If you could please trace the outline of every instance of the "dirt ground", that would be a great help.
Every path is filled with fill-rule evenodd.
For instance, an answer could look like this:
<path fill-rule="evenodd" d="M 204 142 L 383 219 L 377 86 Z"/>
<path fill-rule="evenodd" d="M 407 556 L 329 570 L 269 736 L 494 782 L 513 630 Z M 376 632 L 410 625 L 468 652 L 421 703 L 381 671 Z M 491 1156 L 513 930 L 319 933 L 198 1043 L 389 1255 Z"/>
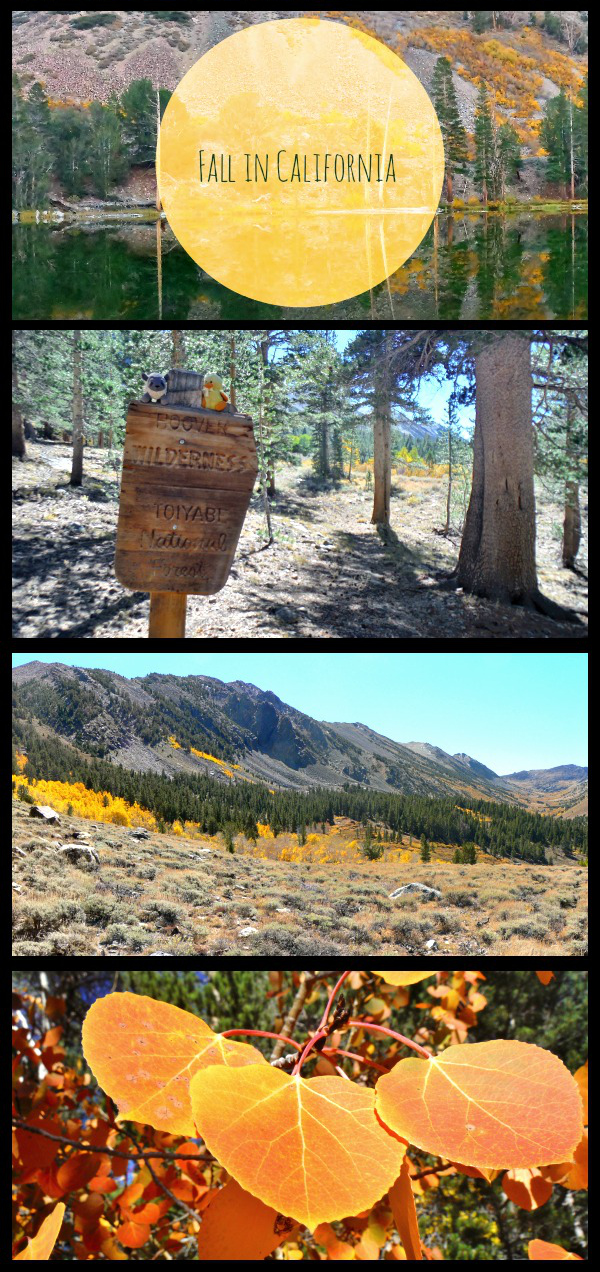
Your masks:
<path fill-rule="evenodd" d="M 372 498 L 361 472 L 353 482 L 322 489 L 312 479 L 309 467 L 289 467 L 277 474 L 278 492 L 271 505 L 275 542 L 267 549 L 264 516 L 259 495 L 253 496 L 228 584 L 217 596 L 188 598 L 186 637 L 206 639 L 284 639 L 465 638 L 576 639 L 586 636 L 587 592 L 587 541 L 582 544 L 576 573 L 562 569 L 560 558 L 560 509 L 538 490 L 538 576 L 542 593 L 581 616 L 578 623 L 562 623 L 523 609 L 488 602 L 442 587 L 456 561 L 460 542 L 457 530 L 449 539 L 436 532 L 445 523 L 445 479 L 421 476 L 393 476 L 392 530 L 385 541 L 370 523 Z M 86 451 L 84 485 L 76 490 L 68 485 L 72 449 L 65 444 L 28 443 L 26 461 L 13 461 L 14 541 L 14 635 L 18 637 L 138 638 L 147 636 L 149 605 L 148 594 L 126 591 L 114 578 L 114 551 L 118 505 L 119 476 L 107 450 Z"/>

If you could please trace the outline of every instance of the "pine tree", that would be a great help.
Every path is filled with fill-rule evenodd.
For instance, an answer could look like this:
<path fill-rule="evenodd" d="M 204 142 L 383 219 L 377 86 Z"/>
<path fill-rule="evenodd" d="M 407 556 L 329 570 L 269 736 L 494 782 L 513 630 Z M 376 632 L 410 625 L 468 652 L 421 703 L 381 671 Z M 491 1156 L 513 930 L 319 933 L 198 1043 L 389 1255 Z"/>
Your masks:
<path fill-rule="evenodd" d="M 432 98 L 440 124 L 444 145 L 446 172 L 446 196 L 448 204 L 453 203 L 453 179 L 455 174 L 465 174 L 468 169 L 468 144 L 466 132 L 461 122 L 453 80 L 450 60 L 446 57 L 440 57 L 436 63 L 432 79 Z"/>
<path fill-rule="evenodd" d="M 424 862 L 429 862 L 431 858 L 430 846 L 424 833 L 421 837 L 420 859 Z"/>
<path fill-rule="evenodd" d="M 475 113 L 475 153 L 474 176 L 476 185 L 480 188 L 483 202 L 488 203 L 489 190 L 493 188 L 493 180 L 495 153 L 492 114 L 486 84 L 482 81 L 479 90 Z"/>
<path fill-rule="evenodd" d="M 509 122 L 504 122 L 498 130 L 498 141 L 497 150 L 500 188 L 497 192 L 500 198 L 504 198 L 506 185 L 518 179 L 522 165 L 521 148 L 517 132 Z"/>
<path fill-rule="evenodd" d="M 562 194 L 566 198 L 570 178 L 571 162 L 570 107 L 564 87 L 561 87 L 559 94 L 547 103 L 545 114 L 539 135 L 543 146 L 548 153 L 546 169 L 547 180 L 560 185 Z"/>

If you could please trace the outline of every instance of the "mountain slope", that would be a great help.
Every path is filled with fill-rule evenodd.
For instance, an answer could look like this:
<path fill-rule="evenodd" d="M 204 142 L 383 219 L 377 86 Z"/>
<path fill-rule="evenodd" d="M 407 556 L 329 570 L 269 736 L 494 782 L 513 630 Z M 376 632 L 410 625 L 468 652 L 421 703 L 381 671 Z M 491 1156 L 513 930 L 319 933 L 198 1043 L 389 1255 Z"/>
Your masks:
<path fill-rule="evenodd" d="M 544 104 L 559 92 L 560 86 L 579 82 L 586 68 L 587 21 L 583 13 L 547 13 L 554 31 L 540 25 L 541 16 L 517 11 L 487 14 L 492 25 L 480 31 L 475 30 L 473 13 L 467 19 L 458 11 L 312 11 L 313 15 L 345 23 L 384 42 L 401 56 L 429 92 L 435 64 L 441 53 L 451 59 L 460 115 L 469 132 L 473 132 L 477 85 L 484 77 L 499 117 L 512 120 L 533 161 L 539 146 L 537 128 Z M 44 85 L 53 102 L 107 101 L 112 93 L 120 94 L 134 79 L 149 78 L 155 88 L 174 89 L 185 73 L 210 49 L 232 34 L 268 19 L 304 16 L 306 11 L 110 11 L 100 13 L 26 10 L 13 12 L 13 67 L 28 88 L 36 80 Z"/>
<path fill-rule="evenodd" d="M 504 801 L 555 813 L 575 805 L 583 799 L 585 770 L 565 765 L 543 786 L 544 771 L 502 777 L 462 752 L 453 756 L 428 743 L 397 744 L 360 723 L 330 723 L 317 721 L 281 701 L 276 695 L 238 681 L 226 684 L 213 678 L 200 676 L 151 675 L 129 680 L 112 672 L 33 662 L 13 670 L 15 715 L 36 721 L 92 756 L 102 756 L 136 770 L 170 774 L 203 771 L 225 782 L 232 779 L 258 781 L 285 789 L 368 787 L 374 790 L 442 797 Z"/>

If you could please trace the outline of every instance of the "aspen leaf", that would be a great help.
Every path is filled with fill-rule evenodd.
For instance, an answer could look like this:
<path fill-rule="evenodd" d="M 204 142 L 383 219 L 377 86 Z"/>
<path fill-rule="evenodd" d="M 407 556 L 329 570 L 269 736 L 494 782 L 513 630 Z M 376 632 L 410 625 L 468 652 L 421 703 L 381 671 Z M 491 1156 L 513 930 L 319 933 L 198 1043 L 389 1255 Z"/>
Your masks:
<path fill-rule="evenodd" d="M 583 1115 L 584 1125 L 587 1125 L 588 1119 L 588 1061 L 574 1073 L 574 1079 L 578 1086 L 583 1108 Z"/>
<path fill-rule="evenodd" d="M 269 1066 L 249 1066 L 243 1069 L 207 1068 L 196 1074 L 191 1083 L 192 1107 L 197 1129 L 211 1152 L 242 1187 L 285 1216 L 289 1214 L 312 1230 L 320 1223 L 340 1219 L 369 1208 L 385 1194 L 399 1173 L 405 1149 L 375 1117 L 375 1091 L 334 1076 L 308 1080 L 288 1075 Z"/>
<path fill-rule="evenodd" d="M 328 1260 L 340 1261 L 343 1260 L 355 1260 L 356 1256 L 353 1246 L 347 1242 L 341 1241 L 330 1224 L 322 1223 L 315 1229 L 314 1236 L 318 1244 L 324 1246 L 327 1252 Z"/>
<path fill-rule="evenodd" d="M 480 1168 L 525 1168 L 569 1159 L 582 1136 L 581 1102 L 577 1085 L 563 1063 L 549 1051 L 517 1041 L 496 1041 L 448 1047 L 438 1058 L 402 1060 L 377 1082 L 377 1111 L 384 1123 L 400 1136 L 424 1151 Z"/>
<path fill-rule="evenodd" d="M 386 983 L 396 986 L 404 986 L 414 984 L 438 973 L 434 971 L 410 972 L 403 972 L 399 973 L 384 971 L 375 971 L 373 974 L 380 976 Z"/>
<path fill-rule="evenodd" d="M 98 1172 L 98 1160 L 95 1154 L 87 1152 L 74 1153 L 69 1156 L 57 1171 L 57 1182 L 65 1193 L 77 1190 L 88 1184 Z"/>
<path fill-rule="evenodd" d="M 400 1237 L 408 1260 L 422 1260 L 422 1255 L 416 1209 L 410 1177 L 410 1163 L 408 1157 L 404 1157 L 400 1175 L 389 1192 L 389 1199 L 397 1230 Z"/>
<path fill-rule="evenodd" d="M 536 974 L 543 985 L 548 985 L 554 977 L 554 972 L 550 971 L 537 971 Z"/>
<path fill-rule="evenodd" d="M 222 1066 L 267 1065 L 265 1058 L 254 1047 L 223 1038 L 215 1033 L 199 1018 L 170 1004 L 132 993 L 116 993 L 97 1000 L 90 1009 L 84 1021 L 82 1039 L 84 1055 L 100 1086 L 119 1107 L 119 1118 L 148 1124 L 155 1128 L 176 1135 L 194 1136 L 195 1132 L 189 1097 L 190 1078 L 204 1066 Z"/>
<path fill-rule="evenodd" d="M 62 1202 L 57 1204 L 53 1210 L 43 1221 L 35 1237 L 30 1239 L 26 1248 L 15 1256 L 15 1260 L 48 1260 L 58 1237 L 63 1220 L 65 1210 L 65 1206 Z"/>
<path fill-rule="evenodd" d="M 250 1260 L 263 1260 L 296 1231 L 298 1225 L 243 1189 L 233 1178 L 214 1197 L 203 1216 L 198 1241 L 198 1257 L 200 1261 L 227 1260 L 233 1261 Z"/>
<path fill-rule="evenodd" d="M 552 1182 L 542 1177 L 539 1171 L 532 1169 L 514 1169 L 505 1174 L 502 1181 L 502 1188 L 508 1198 L 519 1207 L 528 1211 L 533 1211 L 548 1201 L 552 1193 L 553 1187 Z"/>
<path fill-rule="evenodd" d="M 529 1259 L 544 1260 L 562 1260 L 567 1259 L 572 1260 L 582 1258 L 580 1256 L 570 1253 L 560 1246 L 540 1240 L 536 1239 L 529 1242 L 528 1251 L 529 1255 Z"/>

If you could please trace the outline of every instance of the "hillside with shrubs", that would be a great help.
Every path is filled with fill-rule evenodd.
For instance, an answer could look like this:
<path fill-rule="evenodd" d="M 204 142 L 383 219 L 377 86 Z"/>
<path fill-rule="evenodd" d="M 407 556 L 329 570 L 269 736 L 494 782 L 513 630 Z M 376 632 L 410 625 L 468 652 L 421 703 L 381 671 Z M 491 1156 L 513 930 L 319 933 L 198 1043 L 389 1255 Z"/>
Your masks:
<path fill-rule="evenodd" d="M 152 201 L 156 126 L 157 92 L 161 113 L 180 79 L 207 50 L 241 29 L 266 19 L 303 16 L 307 11 L 260 12 L 256 11 L 124 11 L 88 12 L 27 10 L 13 13 L 13 117 L 16 155 L 15 208 L 38 207 L 45 197 L 114 197 L 140 203 Z M 448 203 L 485 202 L 509 197 L 523 201 L 540 197 L 582 198 L 587 193 L 587 12 L 463 11 L 376 12 L 359 11 L 311 11 L 310 15 L 342 22 L 383 42 L 405 60 L 436 103 L 448 154 L 458 147 L 454 187 L 445 191 Z M 493 139 L 494 171 L 482 174 L 478 162 L 477 133 L 485 125 Z M 440 59 L 446 60 L 450 80 L 452 127 L 448 135 L 439 91 Z M 43 146 L 44 163 L 37 169 L 34 161 L 36 146 Z M 35 181 L 27 174 L 33 162 Z"/>

